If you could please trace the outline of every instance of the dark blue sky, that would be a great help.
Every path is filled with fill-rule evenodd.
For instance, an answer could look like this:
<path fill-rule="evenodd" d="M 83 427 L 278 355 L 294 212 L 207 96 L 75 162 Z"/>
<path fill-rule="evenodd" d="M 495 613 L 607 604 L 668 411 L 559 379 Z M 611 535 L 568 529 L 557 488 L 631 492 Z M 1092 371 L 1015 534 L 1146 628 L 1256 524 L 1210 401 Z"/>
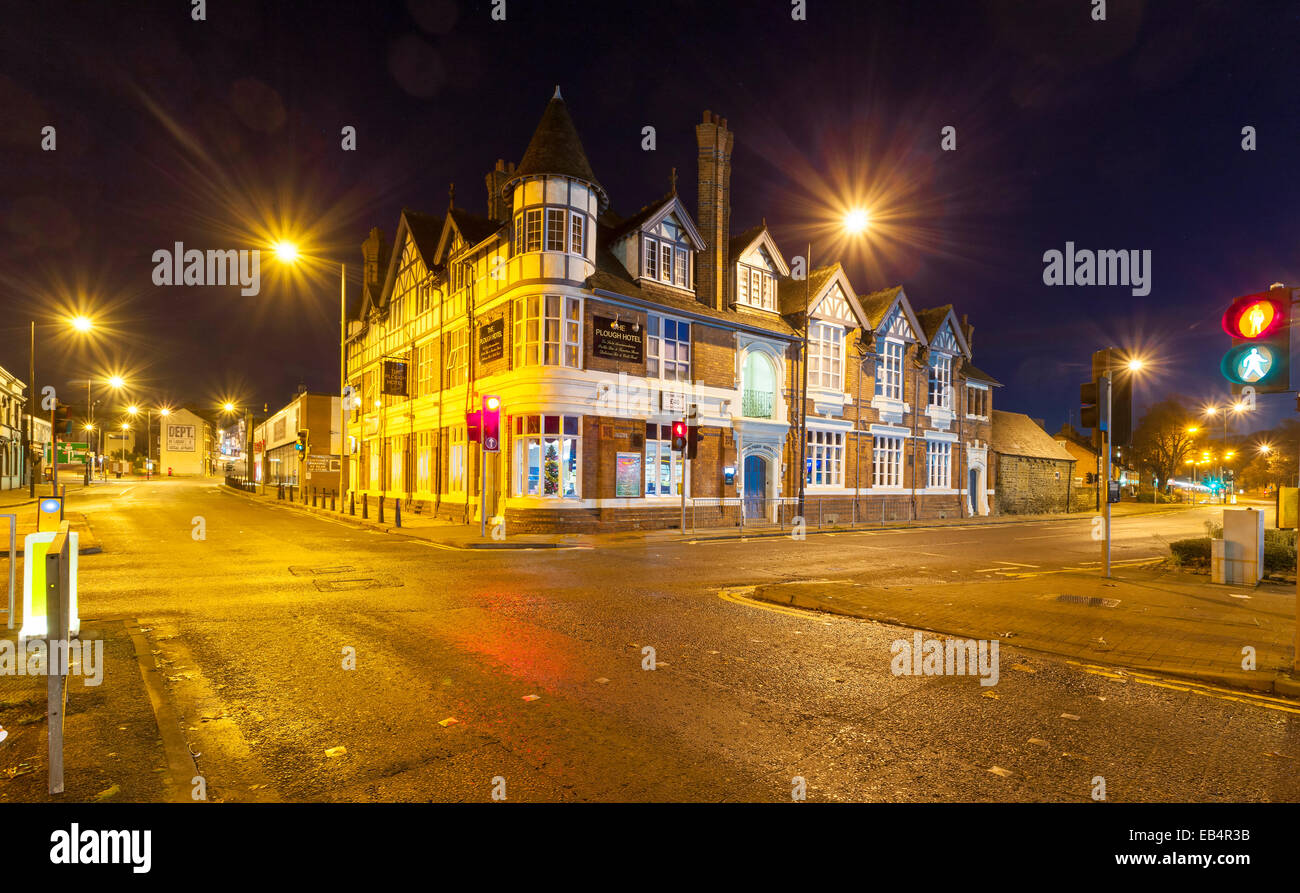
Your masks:
<path fill-rule="evenodd" d="M 198 249 L 252 247 L 277 228 L 307 233 L 303 249 L 357 266 L 360 241 L 374 224 L 392 233 L 401 206 L 440 214 L 454 180 L 458 205 L 484 211 L 483 175 L 499 157 L 518 161 L 555 84 L 560 83 L 595 170 L 619 212 L 627 215 L 666 190 L 673 166 L 693 207 L 696 124 L 705 108 L 725 115 L 734 133 L 733 230 L 767 219 L 787 256 L 813 237 L 815 263 L 841 257 L 861 292 L 901 282 L 918 307 L 952 303 L 975 324 L 975 363 L 1005 383 L 996 405 L 1046 418 L 1053 429 L 1074 412 L 1093 349 L 1111 344 L 1136 348 L 1159 364 L 1138 392 L 1143 402 L 1177 391 L 1200 400 L 1224 396 L 1216 365 L 1227 344 L 1217 319 L 1232 297 L 1280 282 L 1298 286 L 1295 146 L 1300 144 L 1295 68 L 1300 5 L 1268 2 L 1109 2 L 1104 23 L 1091 20 L 1092 0 L 808 2 L 808 21 L 792 22 L 786 0 L 738 3 L 507 0 L 506 22 L 491 21 L 491 3 L 432 0 L 372 4 L 208 2 L 207 22 L 193 22 L 186 2 L 8 3 L 0 43 L 0 285 L 6 310 L 0 364 L 26 375 L 26 320 L 43 319 L 79 293 L 106 326 L 91 345 L 42 332 L 39 384 L 122 368 L 144 398 L 207 405 L 228 394 L 279 406 L 299 383 L 332 391 L 337 367 L 337 282 L 322 264 L 311 281 L 292 281 L 263 265 L 263 291 L 154 287 L 152 253 L 177 241 Z M 1135 298 L 1126 287 L 1044 287 L 1042 255 L 1068 241 L 1085 248 L 1151 250 L 1152 292 Z M 865 198 L 879 223 L 865 245 L 838 246 L 818 220 Z M 1290 409 L 1289 397 L 1266 398 L 1261 422 Z M 40 128 L 57 126 L 58 151 L 40 152 Z M 358 151 L 339 151 L 339 130 L 357 127 Z M 957 151 L 940 151 L 940 130 L 956 127 Z M 656 127 L 658 151 L 641 151 L 641 129 Z M 1257 128 L 1258 150 L 1243 152 L 1241 129 Z"/>

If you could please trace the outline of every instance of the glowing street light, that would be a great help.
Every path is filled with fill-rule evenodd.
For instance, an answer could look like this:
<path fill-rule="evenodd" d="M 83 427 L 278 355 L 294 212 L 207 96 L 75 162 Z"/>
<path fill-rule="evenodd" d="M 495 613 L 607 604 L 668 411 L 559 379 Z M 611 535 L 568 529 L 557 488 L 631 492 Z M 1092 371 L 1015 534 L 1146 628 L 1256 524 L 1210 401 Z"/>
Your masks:
<path fill-rule="evenodd" d="M 846 214 L 843 221 L 844 228 L 848 233 L 856 235 L 862 233 L 867 229 L 869 222 L 869 216 L 867 211 L 863 209 L 853 209 Z"/>
<path fill-rule="evenodd" d="M 287 241 L 279 241 L 274 244 L 273 249 L 277 259 L 284 263 L 289 264 L 295 263 L 299 256 L 299 251 L 295 243 Z"/>
<path fill-rule="evenodd" d="M 89 332 L 93 327 L 93 323 L 91 319 L 83 315 L 79 315 L 71 318 L 70 323 L 75 330 L 82 332 Z"/>

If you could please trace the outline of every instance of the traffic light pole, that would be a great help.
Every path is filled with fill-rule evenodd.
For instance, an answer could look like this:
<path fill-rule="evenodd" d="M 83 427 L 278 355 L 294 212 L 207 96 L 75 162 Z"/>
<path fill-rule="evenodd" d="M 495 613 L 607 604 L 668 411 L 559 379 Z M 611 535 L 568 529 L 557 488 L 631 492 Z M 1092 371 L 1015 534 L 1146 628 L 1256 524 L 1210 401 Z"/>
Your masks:
<path fill-rule="evenodd" d="M 1106 413 L 1105 424 L 1101 434 L 1104 457 L 1104 522 L 1105 535 L 1103 549 L 1103 558 L 1104 578 L 1111 578 L 1111 504 L 1110 497 L 1111 467 L 1111 384 L 1111 375 L 1108 373 L 1102 377 L 1101 384 L 1105 391 L 1105 401 L 1104 405 Z"/>
<path fill-rule="evenodd" d="M 689 418 L 684 418 L 688 441 L 684 446 L 682 453 L 682 470 L 681 477 L 678 483 L 679 487 L 681 506 L 681 517 L 680 528 L 684 535 L 686 528 L 686 484 L 687 468 L 689 449 L 690 427 L 690 422 Z"/>

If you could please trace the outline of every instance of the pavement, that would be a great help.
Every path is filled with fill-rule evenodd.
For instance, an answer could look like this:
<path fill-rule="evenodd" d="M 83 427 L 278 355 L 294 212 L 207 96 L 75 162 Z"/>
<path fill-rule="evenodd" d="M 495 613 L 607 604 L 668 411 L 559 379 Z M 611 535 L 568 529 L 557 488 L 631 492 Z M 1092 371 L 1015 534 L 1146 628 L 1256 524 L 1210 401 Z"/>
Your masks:
<path fill-rule="evenodd" d="M 214 480 L 166 481 L 100 486 L 76 506 L 92 520 L 105 548 L 81 563 L 82 623 L 106 640 L 104 684 L 69 692 L 68 799 L 155 800 L 188 799 L 197 776 L 209 801 L 490 802 L 501 779 L 512 802 L 790 802 L 793 779 L 803 779 L 811 802 L 907 801 L 1091 802 L 1095 776 L 1104 776 L 1111 801 L 1300 801 L 1300 702 L 1151 671 L 1119 670 L 1102 654 L 1085 661 L 1021 646 L 1020 628 L 1002 642 L 1000 680 L 991 688 L 968 676 L 896 675 L 891 669 L 893 642 L 916 634 L 912 628 L 752 598 L 765 587 L 853 583 L 955 593 L 996 587 L 1045 593 L 1097 556 L 1089 517 L 930 528 L 842 531 L 807 537 L 697 541 L 645 537 L 522 551 L 462 550 L 240 495 Z M 39 691 L 30 677 L 0 677 L 0 725 L 17 733 L 0 742 L 0 798 L 45 801 Z M 1167 540 L 1201 532 L 1210 512 L 1202 508 L 1129 517 L 1116 526 L 1114 554 L 1124 580 L 1142 581 L 1143 565 L 1167 553 Z M 1159 596 L 1198 608 L 1199 593 L 1178 590 Z M 1261 599 L 1250 598 L 1240 619 L 1266 617 Z M 1078 605 L 1079 612 L 1126 611 L 1127 592 L 1117 608 Z"/>

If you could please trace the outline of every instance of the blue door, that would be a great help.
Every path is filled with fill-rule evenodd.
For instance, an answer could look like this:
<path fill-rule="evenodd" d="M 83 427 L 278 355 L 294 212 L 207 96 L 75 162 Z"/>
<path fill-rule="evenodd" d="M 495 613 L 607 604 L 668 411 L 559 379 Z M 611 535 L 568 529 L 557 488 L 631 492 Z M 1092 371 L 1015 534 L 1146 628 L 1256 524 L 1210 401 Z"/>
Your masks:
<path fill-rule="evenodd" d="M 745 517 L 754 518 L 764 516 L 764 499 L 766 495 L 767 477 L 766 460 L 758 456 L 750 455 L 744 460 L 744 476 L 743 480 L 745 504 Z"/>

